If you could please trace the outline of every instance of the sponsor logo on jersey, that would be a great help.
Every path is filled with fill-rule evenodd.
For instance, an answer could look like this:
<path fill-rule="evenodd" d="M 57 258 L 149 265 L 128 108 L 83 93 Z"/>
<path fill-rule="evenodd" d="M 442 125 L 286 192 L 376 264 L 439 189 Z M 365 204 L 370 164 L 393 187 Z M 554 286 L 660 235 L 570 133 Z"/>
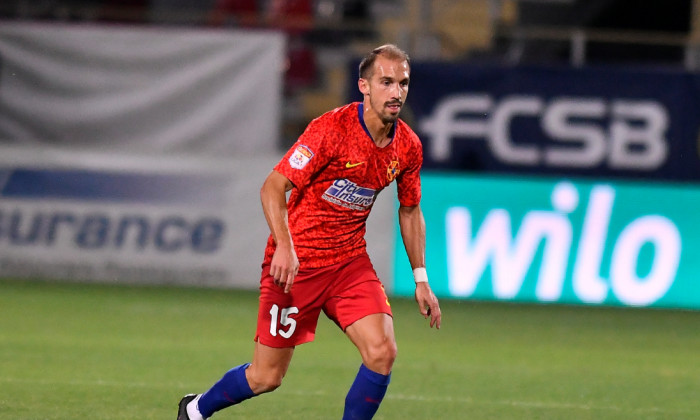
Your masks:
<path fill-rule="evenodd" d="M 399 166 L 399 162 L 396 160 L 392 160 L 389 164 L 387 168 L 387 177 L 389 182 L 392 182 L 398 175 L 400 171 Z"/>
<path fill-rule="evenodd" d="M 366 210 L 371 207 L 377 194 L 375 190 L 359 186 L 351 181 L 344 179 L 340 179 L 335 181 L 324 193 L 322 197 L 326 200 L 335 204 L 348 208 L 356 210 Z"/>
<path fill-rule="evenodd" d="M 299 145 L 292 154 L 289 159 L 290 167 L 297 169 L 303 169 L 308 163 L 314 155 L 314 154 L 307 146 L 303 145 Z"/>

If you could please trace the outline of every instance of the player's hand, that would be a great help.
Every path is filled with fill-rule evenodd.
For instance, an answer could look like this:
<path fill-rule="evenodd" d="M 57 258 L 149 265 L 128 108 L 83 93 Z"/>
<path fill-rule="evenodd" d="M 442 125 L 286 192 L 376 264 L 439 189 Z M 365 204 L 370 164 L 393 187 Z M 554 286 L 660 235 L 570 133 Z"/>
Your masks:
<path fill-rule="evenodd" d="M 430 316 L 430 328 L 435 327 L 440 330 L 441 322 L 441 310 L 437 299 L 427 282 L 420 282 L 416 284 L 415 297 L 417 303 L 418 303 L 420 312 L 426 319 Z"/>
<path fill-rule="evenodd" d="M 270 270 L 270 274 L 273 278 L 275 284 L 283 288 L 285 293 L 289 293 L 299 269 L 299 262 L 293 246 L 278 244 L 272 258 Z"/>

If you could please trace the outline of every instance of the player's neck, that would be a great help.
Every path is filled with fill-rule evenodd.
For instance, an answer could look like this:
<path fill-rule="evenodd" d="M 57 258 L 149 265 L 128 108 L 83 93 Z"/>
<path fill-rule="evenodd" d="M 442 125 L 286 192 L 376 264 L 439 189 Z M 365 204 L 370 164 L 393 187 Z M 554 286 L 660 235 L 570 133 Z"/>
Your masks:
<path fill-rule="evenodd" d="M 367 111 L 367 107 L 363 116 L 365 125 L 377 147 L 383 147 L 389 144 L 392 139 L 390 136 L 394 124 L 393 122 L 385 123 L 375 114 Z"/>
<path fill-rule="evenodd" d="M 393 124 L 394 123 L 390 123 L 382 126 L 378 132 L 371 129 L 370 130 L 371 135 L 373 140 L 377 147 L 383 148 L 390 143 L 392 139 L 389 137 Z"/>

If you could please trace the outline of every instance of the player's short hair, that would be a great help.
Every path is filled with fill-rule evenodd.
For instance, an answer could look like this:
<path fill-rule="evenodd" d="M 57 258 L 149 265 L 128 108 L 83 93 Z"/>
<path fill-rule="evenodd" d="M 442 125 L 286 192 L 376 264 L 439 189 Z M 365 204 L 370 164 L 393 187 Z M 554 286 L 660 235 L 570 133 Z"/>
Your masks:
<path fill-rule="evenodd" d="M 393 60 L 407 61 L 410 69 L 410 59 L 407 53 L 394 44 L 386 44 L 376 48 L 364 57 L 359 66 L 359 78 L 369 79 L 372 75 L 373 69 L 373 65 L 376 60 L 377 56 L 381 55 Z"/>

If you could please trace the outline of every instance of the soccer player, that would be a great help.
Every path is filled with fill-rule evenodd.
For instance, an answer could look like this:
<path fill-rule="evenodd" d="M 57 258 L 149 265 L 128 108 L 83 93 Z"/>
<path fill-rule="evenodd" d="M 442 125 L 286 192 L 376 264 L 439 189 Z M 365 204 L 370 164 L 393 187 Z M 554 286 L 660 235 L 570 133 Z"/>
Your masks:
<path fill-rule="evenodd" d="M 232 368 L 204 394 L 189 394 L 180 401 L 177 420 L 200 420 L 208 418 L 218 411 L 279 387 L 291 361 L 296 346 L 313 340 L 321 310 L 341 328 L 360 353 L 362 363 L 346 397 L 343 419 L 372 419 L 386 393 L 397 351 L 389 302 L 367 254 L 365 238 L 366 220 L 379 192 L 396 179 L 400 206 L 398 214 L 403 242 L 414 274 L 416 299 L 420 312 L 432 327 L 441 328 L 441 312 L 438 301 L 429 285 L 425 267 L 425 223 L 419 204 L 421 196 L 419 171 L 422 164 L 422 146 L 416 134 L 398 117 L 408 92 L 410 71 L 409 56 L 394 45 L 384 45 L 373 50 L 360 62 L 358 86 L 364 101 L 346 105 L 326 113 L 313 121 L 265 180 L 260 191 L 263 211 L 271 232 L 265 251 L 260 287 L 260 300 L 254 351 L 251 362 Z M 291 190 L 288 202 L 285 194 Z"/>

